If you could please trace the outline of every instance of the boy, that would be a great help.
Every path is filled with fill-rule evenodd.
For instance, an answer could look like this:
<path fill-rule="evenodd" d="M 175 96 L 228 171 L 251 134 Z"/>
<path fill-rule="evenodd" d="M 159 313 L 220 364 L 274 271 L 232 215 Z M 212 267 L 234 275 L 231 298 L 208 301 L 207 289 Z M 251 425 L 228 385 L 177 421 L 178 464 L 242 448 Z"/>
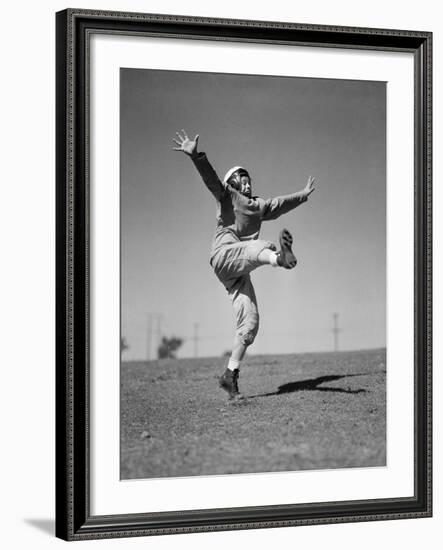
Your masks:
<path fill-rule="evenodd" d="M 292 235 L 284 228 L 279 235 L 280 250 L 271 242 L 258 239 L 262 221 L 275 219 L 305 202 L 313 191 L 314 178 L 310 177 L 303 191 L 266 200 L 252 195 L 251 179 L 247 170 L 240 166 L 235 166 L 228 171 L 221 182 L 204 153 L 197 151 L 199 136 L 191 140 L 183 129 L 173 140 L 177 146 L 174 150 L 183 152 L 191 158 L 206 185 L 217 201 L 217 225 L 212 245 L 210 263 L 217 277 L 225 287 L 231 299 L 236 318 L 236 331 L 233 348 L 227 368 L 218 383 L 228 394 L 230 399 L 242 399 L 238 386 L 238 378 L 242 360 L 248 347 L 254 342 L 259 326 L 259 317 L 256 298 L 250 275 L 253 270 L 263 265 L 268 265 L 290 269 L 294 268 L 297 262 L 292 250 Z"/>

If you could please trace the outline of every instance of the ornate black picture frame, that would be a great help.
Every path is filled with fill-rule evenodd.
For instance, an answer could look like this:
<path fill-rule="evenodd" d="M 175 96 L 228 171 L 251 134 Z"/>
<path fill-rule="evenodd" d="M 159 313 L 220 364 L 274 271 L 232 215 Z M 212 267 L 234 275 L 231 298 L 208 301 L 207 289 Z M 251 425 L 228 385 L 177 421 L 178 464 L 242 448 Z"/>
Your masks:
<path fill-rule="evenodd" d="M 432 107 L 431 102 L 432 34 L 428 32 L 322 26 L 290 23 L 199 18 L 193 17 L 69 9 L 56 14 L 57 113 L 56 178 L 56 236 L 56 327 L 56 536 L 66 540 L 75 540 L 210 531 L 428 517 L 432 514 L 431 381 L 432 331 L 431 226 L 432 221 L 431 190 Z M 414 155 L 415 177 L 414 227 L 415 329 L 414 353 L 415 363 L 415 426 L 414 497 L 286 505 L 258 505 L 252 507 L 95 516 L 90 513 L 90 444 L 89 281 L 90 266 L 89 243 L 89 171 L 90 161 L 89 138 L 89 40 L 94 33 L 146 36 L 297 45 L 327 48 L 349 48 L 413 53 L 415 70 L 415 150 Z"/>

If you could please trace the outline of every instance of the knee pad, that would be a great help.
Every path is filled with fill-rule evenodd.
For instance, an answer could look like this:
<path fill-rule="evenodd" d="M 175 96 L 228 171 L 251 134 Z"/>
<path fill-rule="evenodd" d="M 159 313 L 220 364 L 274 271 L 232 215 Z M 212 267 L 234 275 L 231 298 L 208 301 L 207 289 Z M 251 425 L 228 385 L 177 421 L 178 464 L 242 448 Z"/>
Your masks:
<path fill-rule="evenodd" d="M 255 339 L 258 332 L 259 326 L 259 319 L 258 314 L 255 319 L 251 319 L 246 330 L 244 329 L 239 336 L 240 339 L 244 345 L 249 346 L 253 343 Z"/>

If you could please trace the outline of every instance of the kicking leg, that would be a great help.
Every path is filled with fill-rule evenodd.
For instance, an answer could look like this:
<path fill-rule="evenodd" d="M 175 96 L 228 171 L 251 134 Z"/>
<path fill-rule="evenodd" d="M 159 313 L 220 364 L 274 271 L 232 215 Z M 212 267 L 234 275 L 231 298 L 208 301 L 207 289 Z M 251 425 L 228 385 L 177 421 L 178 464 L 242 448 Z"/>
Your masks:
<path fill-rule="evenodd" d="M 220 253 L 212 259 L 212 265 L 218 278 L 229 291 L 233 283 L 239 278 L 247 275 L 259 267 L 270 263 L 269 253 L 273 251 L 275 256 L 276 247 L 272 242 L 261 240 L 251 240 L 249 241 L 240 241 L 230 245 L 227 245 L 221 249 Z"/>
<path fill-rule="evenodd" d="M 297 263 L 297 260 L 293 253 L 292 248 L 293 239 L 291 234 L 287 229 L 283 229 L 280 233 L 279 237 L 280 247 L 280 251 L 276 252 L 270 249 L 263 249 L 258 256 L 258 261 L 263 265 L 269 264 L 275 267 L 280 266 L 290 270 L 295 267 Z"/>
<path fill-rule="evenodd" d="M 259 261 L 261 265 L 271 265 L 275 267 L 279 266 L 278 261 L 278 253 L 268 248 L 263 250 L 259 253 L 258 257 L 258 261 Z"/>
<path fill-rule="evenodd" d="M 297 264 L 297 260 L 292 250 L 293 239 L 291 234 L 287 229 L 283 229 L 279 236 L 280 249 L 277 253 L 275 244 L 268 241 L 258 240 L 253 240 L 245 242 L 240 242 L 226 247 L 218 257 L 214 258 L 214 270 L 217 276 L 229 291 L 232 282 L 243 276 L 247 275 L 254 270 L 263 265 L 279 266 L 288 269 L 294 268 Z"/>
<path fill-rule="evenodd" d="M 283 229 L 280 233 L 279 238 L 280 250 L 277 254 L 278 256 L 277 260 L 279 265 L 287 269 L 291 269 L 295 267 L 297 263 L 297 260 L 294 255 L 292 249 L 293 238 L 291 234 L 287 229 Z"/>

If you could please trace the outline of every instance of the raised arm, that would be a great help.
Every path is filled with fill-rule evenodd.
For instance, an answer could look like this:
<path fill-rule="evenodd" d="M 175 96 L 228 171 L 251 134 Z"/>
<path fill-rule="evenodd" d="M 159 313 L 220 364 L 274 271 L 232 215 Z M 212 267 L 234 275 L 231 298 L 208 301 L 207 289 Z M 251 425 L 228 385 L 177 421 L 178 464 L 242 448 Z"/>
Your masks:
<path fill-rule="evenodd" d="M 176 143 L 177 147 L 173 147 L 173 150 L 182 152 L 189 156 L 193 162 L 201 176 L 205 184 L 217 200 L 220 200 L 225 191 L 225 189 L 212 166 L 207 159 L 206 154 L 197 150 L 199 135 L 195 136 L 194 140 L 191 140 L 187 135 L 183 128 L 180 133 L 176 131 L 177 139 L 173 138 L 173 141 Z"/>
<path fill-rule="evenodd" d="M 314 186 L 315 178 L 310 176 L 304 189 L 298 192 L 291 194 L 273 198 L 266 201 L 264 214 L 263 216 L 263 220 L 270 220 L 275 219 L 284 214 L 290 211 L 306 201 L 310 195 L 315 190 Z"/>

